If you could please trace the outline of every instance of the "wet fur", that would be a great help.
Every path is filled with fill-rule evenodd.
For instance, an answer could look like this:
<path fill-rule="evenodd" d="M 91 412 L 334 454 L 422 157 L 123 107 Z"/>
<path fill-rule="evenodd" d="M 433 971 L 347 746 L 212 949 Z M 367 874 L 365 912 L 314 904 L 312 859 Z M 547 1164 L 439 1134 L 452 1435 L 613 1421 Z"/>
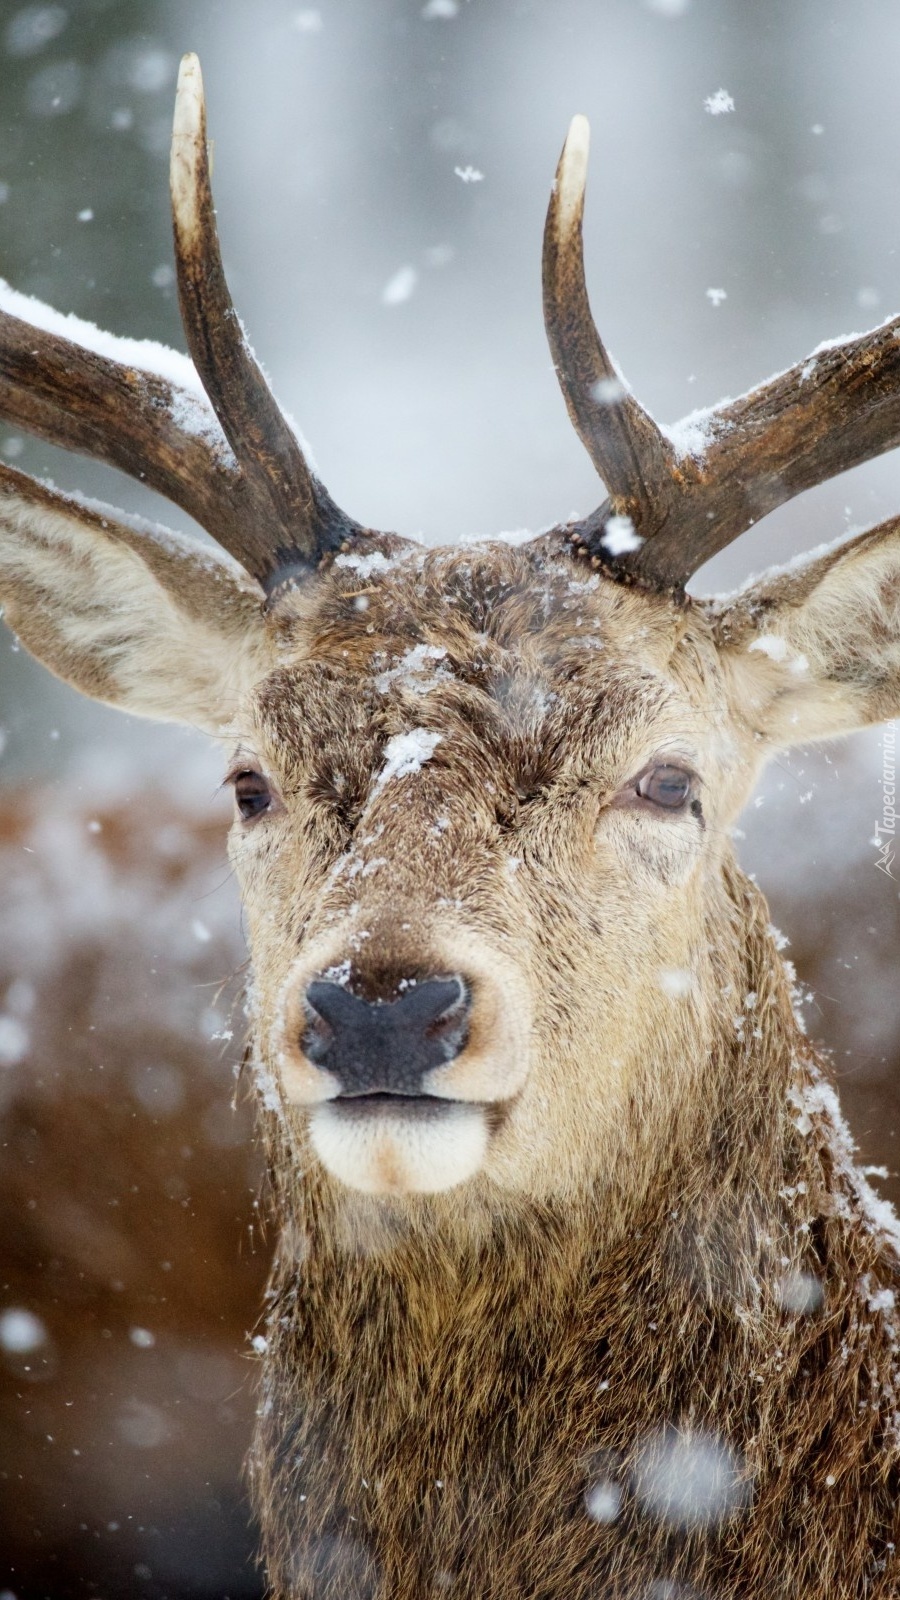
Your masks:
<path fill-rule="evenodd" d="M 603 1194 L 587 1191 L 576 1205 L 511 1203 L 484 1191 L 383 1207 L 348 1206 L 311 1172 L 298 1184 L 280 1122 L 270 1118 L 266 1129 L 283 1240 L 271 1287 L 260 1411 L 251 1475 L 275 1595 L 407 1600 L 438 1594 L 508 1600 L 524 1595 L 581 1600 L 713 1596 L 718 1600 L 897 1594 L 898 1482 L 897 1353 L 893 1318 L 867 1308 L 879 1288 L 896 1282 L 897 1262 L 871 1222 L 829 1116 L 816 1114 L 811 1133 L 798 1132 L 789 1087 L 819 1081 L 819 1066 L 797 1029 L 760 894 L 729 868 L 732 932 L 742 943 L 743 980 L 758 993 L 762 1039 L 721 1038 L 705 1073 L 704 1096 L 659 1165 L 629 1224 L 611 1244 Z M 635 1460 L 663 1425 L 726 1440 L 745 1469 L 750 1505 L 709 1530 L 675 1530 L 642 1510 L 629 1488 Z M 585 1512 L 585 1493 L 600 1476 L 622 1486 L 622 1512 L 610 1526 L 597 1526 Z M 825 1302 L 808 1316 L 784 1309 L 780 1285 L 800 1271 L 822 1282 Z"/>
<path fill-rule="evenodd" d="M 608 991 L 651 1070 L 631 1074 L 617 1131 L 592 1122 L 586 1099 L 553 1101 L 572 1164 L 537 1172 L 517 1145 L 527 1182 L 482 1177 L 447 1195 L 373 1204 L 331 1182 L 309 1156 L 301 1113 L 266 1118 L 275 1212 L 284 1235 L 273 1279 L 252 1482 L 274 1594 L 298 1600 L 419 1600 L 422 1595 L 560 1600 L 750 1600 L 895 1594 L 898 1523 L 897 1331 L 892 1309 L 869 1310 L 880 1289 L 896 1283 L 897 1257 L 870 1214 L 865 1184 L 854 1175 L 814 1057 L 793 1016 L 789 979 L 773 946 L 764 900 L 736 869 L 723 830 L 755 765 L 725 734 L 709 799 L 710 851 L 689 943 L 703 989 L 678 1014 L 653 995 L 652 970 L 679 931 L 666 923 L 654 955 L 652 921 L 641 945 L 614 883 L 604 885 L 614 910 L 585 903 L 578 846 L 583 808 L 610 790 L 634 727 L 664 719 L 672 687 L 693 703 L 728 699 L 706 619 L 549 566 L 536 582 L 514 551 L 491 556 L 436 556 L 361 589 L 367 604 L 349 612 L 343 582 L 324 597 L 301 596 L 283 625 L 313 667 L 287 668 L 259 693 L 259 724 L 268 753 L 293 753 L 284 781 L 297 794 L 309 759 L 343 773 L 355 810 L 331 813 L 332 842 L 351 849 L 380 745 L 410 718 L 443 731 L 435 768 L 424 767 L 397 826 L 411 860 L 395 849 L 388 816 L 375 849 L 391 855 L 392 911 L 380 920 L 377 890 L 360 915 L 379 932 L 357 957 L 369 978 L 427 959 L 431 903 L 442 892 L 465 895 L 465 918 L 528 967 L 538 999 L 539 1069 L 604 1055 L 590 979 Z M 671 1528 L 633 1493 L 642 1450 L 668 1427 L 726 1442 L 741 1470 L 745 1499 L 712 1527 Z M 422 641 L 445 648 L 451 676 L 429 690 L 371 693 L 377 671 Z M 317 874 L 309 886 L 292 883 L 295 938 L 308 939 L 348 906 Z M 645 894 L 681 887 L 679 853 L 647 843 L 632 870 Z M 623 1508 L 608 1527 L 588 1517 L 584 1495 L 601 1476 L 620 1486 Z M 801 1273 L 823 1286 L 824 1303 L 806 1313 L 784 1308 L 783 1286 Z M 436 806 L 452 820 L 443 838 L 423 845 Z M 306 802 L 327 815 L 332 804 L 321 776 Z M 576 619 L 600 615 L 601 634 L 587 647 Z M 412 947 L 397 933 L 397 904 L 415 920 Z M 264 955 L 258 1008 L 265 1013 L 272 968 Z M 746 1028 L 734 1026 L 744 995 L 757 997 Z M 518 853 L 523 866 L 502 876 L 503 853 Z M 309 811 L 307 838 L 322 836 Z"/>
<path fill-rule="evenodd" d="M 767 755 L 784 743 L 874 721 L 900 708 L 900 544 L 895 523 L 725 606 L 681 605 L 586 574 L 553 541 L 428 553 L 387 548 L 334 566 L 261 613 L 243 580 L 191 553 L 153 555 L 152 580 L 134 593 L 134 534 L 72 507 L 52 513 L 17 480 L 0 583 L 27 644 L 72 682 L 127 708 L 219 726 L 237 699 L 229 733 L 240 759 L 269 773 L 279 803 L 260 825 L 233 831 L 253 953 L 252 1040 L 281 1246 L 269 1294 L 253 1486 L 276 1600 L 508 1600 L 792 1600 L 802 1595 L 885 1600 L 897 1592 L 897 1322 L 889 1290 L 898 1279 L 891 1218 L 877 1215 L 797 1021 L 762 899 L 735 867 L 728 833 Z M 450 970 L 473 955 L 482 989 L 475 1008 L 492 1139 L 479 1175 L 448 1194 L 372 1199 L 331 1179 L 311 1150 L 294 1004 L 309 969 L 351 957 L 355 983 L 377 998 L 404 977 Z M 676 1529 L 641 1499 L 641 1455 L 663 1427 L 727 1446 L 740 1477 L 730 1514 L 710 1526 Z M 634 776 L 649 759 L 685 760 L 701 774 L 704 816 L 654 817 L 634 802 Z M 415 778 L 379 783 L 388 741 L 413 727 L 441 734 Z M 509 1018 L 526 1014 L 532 1061 L 523 1082 L 502 1058 L 503 994 L 515 991 Z M 119 625 L 110 639 L 101 553 L 116 542 L 129 548 L 115 600 Z M 599 1477 L 620 1486 L 621 1513 L 606 1526 L 587 1516 L 584 1494 Z M 785 1309 L 783 1284 L 801 1272 L 820 1283 L 825 1301 L 807 1312 Z M 422 675 L 395 670 L 417 646 L 443 651 Z M 691 976 L 683 995 L 658 981 L 667 969 Z M 154 613 L 167 651 L 153 652 Z"/>

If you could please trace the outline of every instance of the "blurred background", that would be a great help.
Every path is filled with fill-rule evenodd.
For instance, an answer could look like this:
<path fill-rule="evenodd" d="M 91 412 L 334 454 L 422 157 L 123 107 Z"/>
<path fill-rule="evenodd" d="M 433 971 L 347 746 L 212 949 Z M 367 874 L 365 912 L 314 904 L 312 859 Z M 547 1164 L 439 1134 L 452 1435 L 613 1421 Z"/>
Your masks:
<path fill-rule="evenodd" d="M 336 501 L 366 523 L 437 542 L 547 524 L 596 505 L 603 493 L 566 416 L 545 345 L 540 308 L 540 237 L 549 186 L 570 115 L 590 116 L 593 148 L 585 237 L 592 302 L 602 332 L 643 402 L 664 422 L 751 386 L 828 339 L 866 329 L 900 306 L 899 10 L 887 0 L 437 0 L 89 0 L 0 6 L 0 274 L 15 287 L 117 332 L 182 346 L 171 261 L 166 159 L 178 56 L 197 49 L 206 79 L 221 237 L 232 294 L 284 407 L 297 419 Z M 84 702 L 33 665 L 7 633 L 0 640 L 0 872 L 5 940 L 0 967 L 0 1198 L 5 1210 L 0 1278 L 0 1600 L 44 1596 L 250 1597 L 260 1592 L 239 1471 L 253 1416 L 250 1343 L 267 1256 L 253 1204 L 260 1180 L 245 1108 L 229 1111 L 241 1031 L 218 987 L 243 963 L 238 907 L 224 865 L 217 762 L 191 734 L 143 725 Z M 802 977 L 809 1031 L 829 1041 L 853 1130 L 895 1199 L 900 1111 L 900 885 L 875 868 L 884 747 L 877 730 L 829 750 L 799 751 L 773 767 L 741 823 L 740 856 L 764 887 Z M 769 563 L 900 511 L 900 463 L 891 455 L 785 506 L 697 575 L 696 593 L 728 590 Z M 106 469 L 59 454 L 0 425 L 0 456 L 23 469 L 182 528 L 184 516 Z"/>

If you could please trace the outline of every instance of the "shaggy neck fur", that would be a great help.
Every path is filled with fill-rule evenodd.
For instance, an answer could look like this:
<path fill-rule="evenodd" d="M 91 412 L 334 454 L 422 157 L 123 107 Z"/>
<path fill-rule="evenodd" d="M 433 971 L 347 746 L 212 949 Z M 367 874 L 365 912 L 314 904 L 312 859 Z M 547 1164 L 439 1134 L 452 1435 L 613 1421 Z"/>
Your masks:
<path fill-rule="evenodd" d="M 726 1018 L 706 1073 L 706 1104 L 658 1157 L 654 1181 L 626 1224 L 610 1233 L 604 1200 L 589 1188 L 577 1206 L 532 1206 L 460 1193 L 401 1210 L 367 1204 L 354 1223 L 340 1193 L 310 1171 L 300 1182 L 283 1125 L 267 1128 L 283 1241 L 271 1288 L 261 1406 L 252 1470 L 270 1580 L 277 1600 L 418 1600 L 444 1594 L 469 1600 L 774 1600 L 816 1595 L 838 1600 L 896 1595 L 898 1519 L 897 1331 L 889 1285 L 897 1268 L 891 1245 L 871 1216 L 865 1184 L 852 1172 L 840 1123 L 816 1062 L 793 1018 L 787 977 L 768 937 L 766 904 L 747 881 L 729 869 L 725 880 L 743 940 L 741 993 L 757 996 L 746 1026 Z M 697 1493 L 683 1497 L 693 1472 Z"/>

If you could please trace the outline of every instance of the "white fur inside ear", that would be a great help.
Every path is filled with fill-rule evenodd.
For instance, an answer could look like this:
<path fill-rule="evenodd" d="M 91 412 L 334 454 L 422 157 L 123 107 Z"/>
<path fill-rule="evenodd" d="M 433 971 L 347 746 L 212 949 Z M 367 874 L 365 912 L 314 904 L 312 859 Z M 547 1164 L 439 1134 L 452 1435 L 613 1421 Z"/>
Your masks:
<path fill-rule="evenodd" d="M 832 737 L 900 715 L 900 519 L 895 518 L 802 560 L 754 580 L 729 602 L 717 605 L 715 615 L 724 622 L 722 660 L 733 681 L 730 696 L 735 707 L 772 746 L 786 747 L 809 740 Z"/>
<path fill-rule="evenodd" d="M 392 1195 L 439 1192 L 453 1187 L 474 1176 L 483 1164 L 488 1142 L 487 1118 L 481 1106 L 457 1102 L 435 1106 L 404 1104 L 367 1109 L 351 1101 L 340 1103 L 330 1101 L 314 1109 L 309 1123 L 312 1146 L 328 1172 L 348 1187 L 370 1194 Z"/>
<path fill-rule="evenodd" d="M 230 558 L 191 539 L 96 506 L 83 506 L 60 497 L 57 505 L 38 485 L 31 500 L 8 490 L 0 499 L 0 595 L 8 620 L 28 650 L 81 692 L 141 716 L 188 723 L 215 734 L 228 722 L 242 694 L 269 670 L 269 644 L 253 585 Z"/>

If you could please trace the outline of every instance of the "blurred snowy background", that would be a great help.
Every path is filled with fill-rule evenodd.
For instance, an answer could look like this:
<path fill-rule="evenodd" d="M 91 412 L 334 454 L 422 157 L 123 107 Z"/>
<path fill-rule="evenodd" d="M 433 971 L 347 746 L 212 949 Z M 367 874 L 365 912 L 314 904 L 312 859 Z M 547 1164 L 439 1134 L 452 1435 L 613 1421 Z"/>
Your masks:
<path fill-rule="evenodd" d="M 570 115 L 585 111 L 594 132 L 585 239 L 592 304 L 605 337 L 643 401 L 664 422 L 744 388 L 807 354 L 820 340 L 868 328 L 900 307 L 899 10 L 888 0 L 404 0 L 84 0 L 20 7 L 8 0 L 0 12 L 0 274 L 18 288 L 116 331 L 182 346 L 171 263 L 166 163 L 177 58 L 196 48 L 206 75 L 221 236 L 233 296 L 279 396 L 310 438 L 321 473 L 340 505 L 370 524 L 439 541 L 549 523 L 597 504 L 602 493 L 566 416 L 547 353 L 540 310 L 540 237 L 549 186 Z M 8 1347 L 8 1507 L 0 1547 L 16 1559 L 0 1576 L 14 1595 L 253 1595 L 237 1480 L 251 1409 L 242 1359 L 265 1258 L 238 1251 L 252 1217 L 253 1157 L 221 1124 L 233 1056 L 221 1060 L 204 988 L 192 1013 L 156 1037 L 183 970 L 212 987 L 242 959 L 234 899 L 204 911 L 221 826 L 200 869 L 188 844 L 216 784 L 216 766 L 189 735 L 133 722 L 82 701 L 31 663 L 7 635 L 0 638 L 0 780 L 8 787 L 3 875 L 8 942 L 0 1046 L 7 1125 L 21 1134 L 4 1194 L 17 1248 L 3 1265 L 4 1293 L 41 1320 L 46 1371 Z M 774 768 L 743 822 L 742 857 L 766 888 L 807 987 L 809 1029 L 831 1042 L 853 1124 L 869 1159 L 893 1168 L 900 1115 L 899 885 L 876 870 L 872 833 L 881 813 L 881 741 L 876 731 L 829 752 L 798 753 Z M 74 1159 L 83 1131 L 92 1181 L 105 1163 L 89 1075 L 114 1070 L 126 1122 L 114 1137 L 177 1209 L 186 1244 L 177 1294 L 138 1261 L 118 1270 L 111 1240 L 90 1221 L 128 1182 L 100 1199 Z M 848 475 L 775 514 L 697 576 L 696 592 L 728 589 L 769 562 L 900 510 L 900 465 L 894 455 Z M 180 527 L 183 517 L 112 473 L 0 428 L 0 454 L 19 467 Z M 60 1339 L 88 1352 L 107 1328 L 110 1359 L 81 1384 L 105 1466 L 92 1474 L 62 1425 L 80 1355 L 64 1361 Z M 151 949 L 169 952 L 161 983 L 123 1046 L 123 995 L 143 956 L 125 937 L 153 904 Z M 72 1170 L 42 1233 L 27 1233 L 22 1213 L 58 1174 L 61 1149 Z M 185 1147 L 221 1161 L 222 1183 L 201 1189 L 169 1170 Z M 73 971 L 85 989 L 77 1019 L 56 1015 Z M 171 1226 L 158 1196 L 131 1229 Z M 109 1283 L 130 1279 L 138 1299 L 111 1310 Z M 130 1331 L 152 1317 L 170 1330 L 143 1347 Z M 134 838 L 116 843 L 113 818 L 131 806 Z M 58 1280 L 34 1279 L 34 1262 L 60 1261 Z M 185 1039 L 205 1063 L 200 1094 Z M 59 1297 L 70 1308 L 61 1330 L 50 1325 Z M 196 1292 L 201 1264 L 210 1266 L 210 1296 Z M 84 1075 L 74 1088 L 62 1039 Z M 172 807 L 182 835 L 159 834 Z M 89 831 L 101 813 L 110 816 L 101 842 Z M 225 1364 L 191 1367 L 190 1352 Z M 40 907 L 55 933 L 41 938 Z"/>

